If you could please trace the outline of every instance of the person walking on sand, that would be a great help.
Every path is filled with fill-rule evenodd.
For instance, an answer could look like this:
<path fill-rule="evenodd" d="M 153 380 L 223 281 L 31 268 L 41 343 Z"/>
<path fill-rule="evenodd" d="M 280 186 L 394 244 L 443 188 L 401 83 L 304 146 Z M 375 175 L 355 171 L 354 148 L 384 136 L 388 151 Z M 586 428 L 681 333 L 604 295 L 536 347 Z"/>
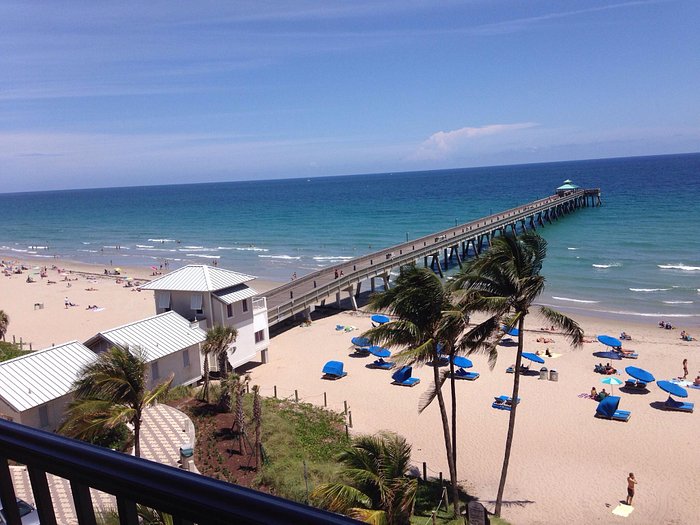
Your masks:
<path fill-rule="evenodd" d="M 634 474 L 630 471 L 627 481 L 628 486 L 627 489 L 627 493 L 626 504 L 631 506 L 632 504 L 633 498 L 635 494 L 635 485 L 637 484 L 637 480 L 635 478 Z"/>
<path fill-rule="evenodd" d="M 683 359 L 683 370 L 684 374 L 682 378 L 682 379 L 686 379 L 688 374 L 688 365 L 687 358 L 685 359 Z"/>

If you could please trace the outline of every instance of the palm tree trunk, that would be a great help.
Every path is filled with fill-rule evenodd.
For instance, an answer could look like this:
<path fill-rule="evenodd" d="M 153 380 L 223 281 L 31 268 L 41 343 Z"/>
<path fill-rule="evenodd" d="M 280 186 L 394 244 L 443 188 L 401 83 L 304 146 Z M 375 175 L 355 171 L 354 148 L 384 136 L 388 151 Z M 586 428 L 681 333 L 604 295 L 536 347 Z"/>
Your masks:
<path fill-rule="evenodd" d="M 218 358 L 219 376 L 221 380 L 227 379 L 228 375 L 228 364 L 227 353 L 225 350 L 218 354 Z"/>
<path fill-rule="evenodd" d="M 524 320 L 525 314 L 522 314 L 519 320 L 518 327 L 519 331 L 518 340 L 518 348 L 516 358 L 512 396 L 512 403 L 506 440 L 504 457 L 494 513 L 496 516 L 500 517 L 504 490 L 506 481 L 513 438 L 518 403 L 517 402 L 519 390 L 520 375 L 520 369 L 522 361 Z"/>
<path fill-rule="evenodd" d="M 440 374 L 438 366 L 433 366 L 435 384 L 437 389 L 437 396 L 442 422 L 448 466 L 452 483 L 451 484 L 453 503 L 453 509 L 455 517 L 458 517 L 459 509 L 459 502 L 455 496 L 457 479 L 454 467 L 454 459 L 450 432 L 450 428 L 444 398 L 441 387 L 439 389 L 440 381 Z M 436 364 L 439 358 L 436 351 L 434 357 Z"/>
<path fill-rule="evenodd" d="M 450 376 L 452 423 L 452 455 L 454 475 L 451 486 L 451 496 L 453 501 L 457 501 L 456 508 L 457 515 L 459 511 L 459 497 L 457 471 L 457 412 L 456 381 L 454 374 L 454 365 L 453 361 L 454 353 L 454 348 L 450 355 L 450 361 L 449 365 L 450 369 Z"/>
<path fill-rule="evenodd" d="M 203 374 L 203 386 L 202 399 L 208 403 L 209 403 L 209 385 L 210 381 L 209 374 L 209 356 L 206 352 L 204 355 Z"/>
<path fill-rule="evenodd" d="M 135 453 L 135 457 L 141 457 L 140 442 L 140 434 L 141 418 L 141 414 L 138 412 L 132 422 L 134 426 L 134 438 L 135 442 L 134 445 Z"/>

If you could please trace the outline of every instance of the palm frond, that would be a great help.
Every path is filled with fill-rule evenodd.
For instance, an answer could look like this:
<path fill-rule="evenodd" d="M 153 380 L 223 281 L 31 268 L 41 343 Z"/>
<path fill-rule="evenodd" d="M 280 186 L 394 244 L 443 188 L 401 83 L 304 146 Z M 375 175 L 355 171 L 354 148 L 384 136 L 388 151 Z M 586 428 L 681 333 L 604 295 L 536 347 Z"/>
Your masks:
<path fill-rule="evenodd" d="M 566 337 L 570 340 L 572 345 L 579 348 L 583 342 L 584 334 L 583 330 L 576 321 L 561 313 L 551 308 L 543 306 L 539 306 L 539 311 L 551 324 L 560 328 Z"/>
<path fill-rule="evenodd" d="M 442 389 L 443 385 L 449 374 L 449 370 L 441 371 L 440 378 L 438 384 L 436 384 L 434 379 L 430 386 L 421 396 L 419 400 L 418 411 L 420 414 L 428 407 L 437 396 L 440 389 Z"/>
<path fill-rule="evenodd" d="M 371 507 L 372 503 L 371 498 L 356 488 L 346 484 L 340 483 L 327 483 L 318 485 L 312 492 L 310 496 L 318 505 L 331 511 L 343 513 L 356 506 Z"/>

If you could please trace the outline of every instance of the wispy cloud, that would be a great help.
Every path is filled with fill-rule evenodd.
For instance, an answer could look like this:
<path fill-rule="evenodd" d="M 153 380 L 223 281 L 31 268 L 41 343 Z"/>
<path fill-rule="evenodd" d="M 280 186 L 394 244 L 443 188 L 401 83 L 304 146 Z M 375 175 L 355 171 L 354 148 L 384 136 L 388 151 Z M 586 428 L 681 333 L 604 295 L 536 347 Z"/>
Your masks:
<path fill-rule="evenodd" d="M 433 134 L 419 146 L 413 157 L 414 160 L 435 160 L 444 159 L 454 154 L 487 137 L 510 135 L 518 131 L 533 128 L 539 124 L 531 122 L 502 124 L 494 124 L 478 127 L 465 127 L 449 131 L 439 131 Z"/>

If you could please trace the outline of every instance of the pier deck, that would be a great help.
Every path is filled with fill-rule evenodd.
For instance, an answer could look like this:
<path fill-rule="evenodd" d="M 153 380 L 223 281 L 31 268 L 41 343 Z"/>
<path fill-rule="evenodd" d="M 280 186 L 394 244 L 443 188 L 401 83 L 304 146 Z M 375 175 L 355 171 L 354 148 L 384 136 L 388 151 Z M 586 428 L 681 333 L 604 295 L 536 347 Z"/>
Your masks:
<path fill-rule="evenodd" d="M 507 233 L 509 227 L 513 233 L 542 226 L 581 207 L 600 205 L 600 189 L 580 189 L 562 194 L 554 195 L 394 246 L 389 247 L 312 273 L 268 291 L 265 295 L 267 302 L 269 326 L 300 313 L 309 313 L 317 305 L 331 298 L 339 305 L 343 294 L 351 299 L 352 305 L 356 308 L 355 298 L 359 295 L 362 283 L 368 280 L 373 291 L 376 278 L 380 278 L 384 286 L 388 286 L 391 270 L 423 259 L 425 266 L 432 266 L 441 276 L 449 264 L 461 265 L 468 256 L 477 254 L 489 245 L 494 235 Z"/>

